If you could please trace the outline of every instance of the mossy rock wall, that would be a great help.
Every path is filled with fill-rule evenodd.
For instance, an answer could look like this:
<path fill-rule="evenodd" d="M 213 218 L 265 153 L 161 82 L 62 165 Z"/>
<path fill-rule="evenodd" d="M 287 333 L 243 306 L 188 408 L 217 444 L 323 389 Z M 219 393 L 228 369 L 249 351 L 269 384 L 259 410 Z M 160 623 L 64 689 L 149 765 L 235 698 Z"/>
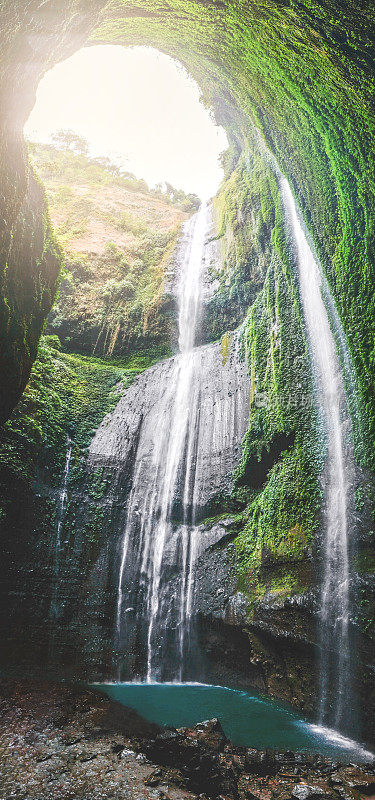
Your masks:
<path fill-rule="evenodd" d="M 38 80 L 46 67 L 75 51 L 84 41 L 152 45 L 180 59 L 198 80 L 207 103 L 227 130 L 232 145 L 227 157 L 227 178 L 215 205 L 225 267 L 207 324 L 207 338 L 216 338 L 237 325 L 253 303 L 243 329 L 243 346 L 248 354 L 254 397 L 235 498 L 242 509 L 236 546 L 239 554 L 238 584 L 250 599 L 254 613 L 267 588 L 287 595 L 302 592 L 317 580 L 310 567 L 319 521 L 320 500 L 318 479 L 322 455 L 312 406 L 301 411 L 300 395 L 312 396 L 311 376 L 293 263 L 288 250 L 275 177 L 256 148 L 256 132 L 266 144 L 291 183 L 338 308 L 350 348 L 359 389 L 363 468 L 375 466 L 374 326 L 374 118 L 374 13 L 372 1 L 363 3 L 301 0 L 170 0 L 162 5 L 156 0 L 115 0 L 111 2 L 25 3 L 15 0 L 2 5 L 0 22 L 5 43 L 1 75 L 2 129 L 1 148 L 2 301 L 0 321 L 2 386 L 1 413 L 4 419 L 23 391 L 36 350 L 36 343 L 54 296 L 59 260 L 46 215 L 44 200 L 29 171 L 20 129 L 31 107 Z M 374 605 L 366 580 L 360 584 L 363 600 L 359 615 L 366 659 Z M 368 544 L 360 551 L 361 571 L 368 572 L 372 551 Z M 256 396 L 268 397 L 265 407 L 257 405 Z M 223 359 L 228 349 L 227 333 L 223 338 Z M 291 396 L 299 402 L 298 410 L 288 401 Z M 253 477 L 262 474 L 261 486 Z"/>
<path fill-rule="evenodd" d="M 88 586 L 98 555 L 98 549 L 108 543 L 108 531 L 102 524 L 102 510 L 96 507 L 104 484 L 101 475 L 93 472 L 87 480 L 85 468 L 88 446 L 95 431 L 107 412 L 113 409 L 124 391 L 141 369 L 136 367 L 124 369 L 96 359 L 62 353 L 56 336 L 47 336 L 42 338 L 27 389 L 10 419 L 0 430 L 0 508 L 2 639 L 1 668 L 16 670 L 54 669 L 56 673 L 67 675 L 82 673 L 85 660 L 85 643 L 98 655 L 94 647 L 104 648 L 105 635 L 86 631 L 74 624 L 67 635 L 67 620 L 76 619 L 77 604 L 91 600 L 98 604 L 95 611 L 102 614 L 104 630 L 110 630 L 112 618 L 99 591 L 90 592 Z M 61 508 L 64 471 L 68 450 L 71 446 L 71 454 L 67 485 L 67 505 L 59 543 L 58 525 Z M 70 606 L 56 614 L 55 593 L 64 584 L 63 594 Z M 63 639 L 65 646 L 64 656 L 58 665 L 54 659 L 55 641 L 60 647 Z M 107 577 L 103 566 L 101 586 L 105 595 Z M 81 511 L 87 495 L 89 510 L 86 518 Z M 60 546 L 66 559 L 60 561 Z"/>
<path fill-rule="evenodd" d="M 8 239 L 26 192 L 25 155 L 19 144 L 21 127 L 32 104 L 37 82 L 45 67 L 76 50 L 93 31 L 91 41 L 131 44 L 151 44 L 179 58 L 191 71 L 201 85 L 206 101 L 214 107 L 218 120 L 225 124 L 235 146 L 242 148 L 250 124 L 256 125 L 293 185 L 336 298 L 353 355 L 366 412 L 368 458 L 374 459 L 375 421 L 373 384 L 374 300 L 374 162 L 370 156 L 374 141 L 374 24 L 372 3 L 336 2 L 329 0 L 295 2 L 214 0 L 172 0 L 164 7 L 155 0 L 120 0 L 90 3 L 83 1 L 43 5 L 38 2 L 3 4 L 0 21 L 5 41 L 0 90 L 3 106 L 3 143 L 0 152 L 3 172 L 5 237 L 8 237 L 3 265 L 7 259 Z M 55 275 L 46 281 L 54 286 Z M 24 374 L 28 372 L 26 356 Z"/>

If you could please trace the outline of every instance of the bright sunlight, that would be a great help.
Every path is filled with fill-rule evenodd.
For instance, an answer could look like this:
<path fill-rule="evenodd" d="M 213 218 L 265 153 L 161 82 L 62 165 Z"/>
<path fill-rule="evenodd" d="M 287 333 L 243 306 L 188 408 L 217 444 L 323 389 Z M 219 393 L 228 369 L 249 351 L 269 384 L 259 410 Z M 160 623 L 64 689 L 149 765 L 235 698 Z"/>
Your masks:
<path fill-rule="evenodd" d="M 49 142 L 53 133 L 60 129 L 71 129 L 88 140 L 91 156 L 108 156 L 119 165 L 145 179 L 150 186 L 166 181 L 188 193 L 195 193 L 204 200 L 215 194 L 223 176 L 219 158 L 228 145 L 225 131 L 215 123 L 210 113 L 200 101 L 201 96 L 199 88 L 182 66 L 169 57 L 151 48 L 139 47 L 128 49 L 121 46 L 99 45 L 81 50 L 49 71 L 39 84 L 35 105 L 25 127 L 25 135 L 34 141 Z"/>

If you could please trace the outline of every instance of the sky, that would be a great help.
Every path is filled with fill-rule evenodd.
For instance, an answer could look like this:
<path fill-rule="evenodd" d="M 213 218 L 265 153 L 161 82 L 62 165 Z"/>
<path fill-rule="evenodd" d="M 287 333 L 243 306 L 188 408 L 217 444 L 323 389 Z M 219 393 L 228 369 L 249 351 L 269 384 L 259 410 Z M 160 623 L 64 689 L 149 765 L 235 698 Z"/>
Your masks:
<path fill-rule="evenodd" d="M 145 179 L 150 186 L 166 181 L 188 193 L 196 193 L 204 200 L 215 194 L 223 176 L 218 156 L 228 145 L 224 130 L 216 125 L 209 112 L 200 101 L 200 89 L 182 66 L 171 58 L 153 49 L 144 47 L 127 48 L 115 45 L 100 45 L 82 49 L 47 72 L 39 84 L 35 105 L 25 126 L 25 135 L 34 141 L 49 142 L 53 132 L 62 128 L 73 130 L 88 140 L 91 156 L 110 156 L 126 169 Z"/>

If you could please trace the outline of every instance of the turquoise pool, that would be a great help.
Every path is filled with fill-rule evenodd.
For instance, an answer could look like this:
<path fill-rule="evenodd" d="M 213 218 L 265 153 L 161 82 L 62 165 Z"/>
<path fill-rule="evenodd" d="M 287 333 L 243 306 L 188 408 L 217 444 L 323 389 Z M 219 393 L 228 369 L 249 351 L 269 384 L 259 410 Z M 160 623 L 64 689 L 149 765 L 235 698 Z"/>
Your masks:
<path fill-rule="evenodd" d="M 344 737 L 335 731 L 311 724 L 302 719 L 290 709 L 279 702 L 249 693 L 224 687 L 201 684 L 153 683 L 95 683 L 94 686 L 115 701 L 135 710 L 147 720 L 166 726 L 179 727 L 191 726 L 198 722 L 215 717 L 219 719 L 226 735 L 234 744 L 262 749 L 267 748 L 305 752 L 314 752 L 342 760 L 369 760 L 372 754 L 367 751 L 359 744 Z"/>

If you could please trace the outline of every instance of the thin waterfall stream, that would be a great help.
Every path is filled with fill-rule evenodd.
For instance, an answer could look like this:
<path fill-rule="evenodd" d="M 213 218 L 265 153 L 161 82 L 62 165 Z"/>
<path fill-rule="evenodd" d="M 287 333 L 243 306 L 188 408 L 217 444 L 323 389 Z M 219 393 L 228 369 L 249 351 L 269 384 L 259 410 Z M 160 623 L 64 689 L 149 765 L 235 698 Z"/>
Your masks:
<path fill-rule="evenodd" d="M 48 657 L 49 664 L 53 665 L 55 661 L 56 631 L 58 621 L 61 614 L 60 589 L 60 580 L 62 540 L 62 535 L 67 506 L 68 496 L 68 485 L 73 445 L 72 437 L 68 433 L 66 444 L 66 454 L 63 474 L 58 497 L 57 512 L 56 537 L 54 551 L 54 573 L 50 606 L 49 615 L 51 622 Z"/>
<path fill-rule="evenodd" d="M 51 618 L 55 618 L 58 614 L 58 581 L 60 569 L 61 545 L 61 536 L 63 528 L 65 516 L 68 497 L 68 483 L 73 444 L 72 439 L 68 433 L 67 440 L 67 445 L 64 469 L 59 494 L 57 510 L 56 540 L 55 542 L 54 563 L 55 583 L 54 585 L 50 611 Z"/>
<path fill-rule="evenodd" d="M 303 231 L 289 184 L 283 177 L 281 183 L 282 196 L 295 245 L 299 274 L 300 294 L 310 346 L 315 376 L 318 405 L 321 409 L 326 435 L 327 454 L 325 476 L 325 507 L 323 555 L 323 572 L 320 604 L 319 721 L 341 729 L 349 727 L 353 700 L 353 690 L 351 678 L 351 645 L 349 629 L 350 609 L 349 529 L 350 483 L 353 456 L 347 443 L 347 436 L 350 425 L 342 372 L 339 361 L 336 344 L 322 294 L 322 279 L 319 268 Z"/>

